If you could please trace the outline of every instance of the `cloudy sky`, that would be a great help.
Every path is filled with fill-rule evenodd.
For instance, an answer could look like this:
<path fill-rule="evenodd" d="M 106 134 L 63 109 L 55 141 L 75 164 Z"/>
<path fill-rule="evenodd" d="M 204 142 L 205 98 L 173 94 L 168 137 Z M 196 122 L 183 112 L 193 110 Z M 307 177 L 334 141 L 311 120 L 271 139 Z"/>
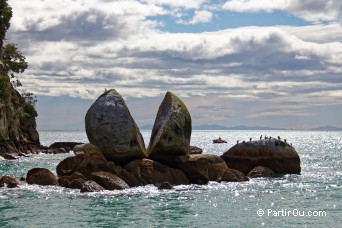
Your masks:
<path fill-rule="evenodd" d="M 8 0 L 14 11 L 10 32 L 7 37 L 10 42 L 16 43 L 27 58 L 30 67 L 20 78 L 23 84 L 22 90 L 32 92 L 38 96 L 38 129 L 84 129 L 84 117 L 87 110 L 97 97 L 106 89 L 115 88 L 126 100 L 129 108 L 138 125 L 153 124 L 159 104 L 168 90 L 173 92 L 184 100 L 191 113 L 194 125 L 207 124 L 262 126 L 303 129 L 325 125 L 341 126 L 342 106 L 342 0 L 218 0 L 214 1 L 200 0 L 15 0 Z"/>

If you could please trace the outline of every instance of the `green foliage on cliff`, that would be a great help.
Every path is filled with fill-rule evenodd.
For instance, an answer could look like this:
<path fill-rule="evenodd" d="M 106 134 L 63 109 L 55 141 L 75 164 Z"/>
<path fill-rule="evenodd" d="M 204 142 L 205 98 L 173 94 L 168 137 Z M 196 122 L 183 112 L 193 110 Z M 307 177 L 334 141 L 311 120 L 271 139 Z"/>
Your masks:
<path fill-rule="evenodd" d="M 23 93 L 22 96 L 24 98 L 25 102 L 23 109 L 24 113 L 25 113 L 33 117 L 36 117 L 37 115 L 37 113 L 35 107 L 36 101 L 37 103 L 36 96 L 35 97 L 33 93 Z"/>
<path fill-rule="evenodd" d="M 6 33 L 10 26 L 10 22 L 12 15 L 12 8 L 8 5 L 7 0 L 0 0 L 0 59 L 2 63 L 1 69 L 1 74 L 2 76 L 6 75 L 12 79 L 15 79 L 12 84 L 15 86 L 22 86 L 16 75 L 19 73 L 23 73 L 28 66 L 25 56 L 19 51 L 15 44 L 7 43 L 9 44 L 4 45 Z"/>
<path fill-rule="evenodd" d="M 10 26 L 10 21 L 12 17 L 12 8 L 8 5 L 7 0 L 0 0 L 0 48 L 2 48 L 6 33 Z"/>
<path fill-rule="evenodd" d="M 0 99 L 5 100 L 5 101 L 9 99 L 11 92 L 11 88 L 7 85 L 9 84 L 9 80 L 7 76 L 8 75 L 4 75 L 0 74 Z"/>
<path fill-rule="evenodd" d="M 3 47 L 1 55 L 2 61 L 4 62 L 8 72 L 8 74 L 12 79 L 16 78 L 15 72 L 16 73 L 23 73 L 28 66 L 27 62 L 24 60 L 26 59 L 21 52 L 17 49 L 16 45 L 12 44 L 8 44 Z M 17 78 L 14 82 L 15 87 L 16 86 L 21 86 L 20 82 Z"/>
<path fill-rule="evenodd" d="M 28 65 L 25 56 L 20 52 L 15 44 L 9 43 L 5 44 L 6 31 L 10 28 L 10 21 L 12 17 L 12 8 L 8 4 L 8 0 L 0 0 L 0 99 L 7 101 L 10 97 L 12 89 L 11 82 L 14 87 L 22 86 L 21 81 L 17 78 L 17 74 L 23 73 L 27 69 Z M 25 93 L 21 95 L 24 99 L 25 103 L 23 108 L 25 113 L 32 116 L 38 116 L 35 109 L 36 97 L 31 93 Z"/>

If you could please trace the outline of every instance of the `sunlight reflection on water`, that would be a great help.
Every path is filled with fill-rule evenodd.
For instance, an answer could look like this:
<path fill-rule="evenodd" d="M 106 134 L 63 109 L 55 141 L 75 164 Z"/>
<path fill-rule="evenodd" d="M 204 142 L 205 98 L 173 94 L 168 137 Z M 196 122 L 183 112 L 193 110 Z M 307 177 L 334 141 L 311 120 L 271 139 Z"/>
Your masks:
<path fill-rule="evenodd" d="M 21 188 L 16 190 L 0 188 L 0 212 L 2 216 L 0 227 L 139 227 L 143 225 L 147 227 L 223 227 L 232 226 L 243 227 L 260 226 L 269 227 L 280 226 L 337 227 L 341 221 L 341 203 L 342 187 L 341 154 L 342 136 L 341 132 L 270 131 L 194 131 L 192 135 L 191 144 L 203 148 L 204 153 L 220 155 L 234 145 L 239 140 L 259 139 L 261 134 L 275 137 L 279 135 L 284 138 L 295 147 L 301 157 L 302 175 L 285 175 L 273 179 L 261 178 L 241 183 L 216 183 L 212 182 L 204 186 L 197 185 L 177 186 L 171 191 L 162 191 L 151 185 L 119 191 L 109 191 L 82 194 L 77 190 L 54 187 L 30 186 L 21 181 Z M 45 167 L 54 172 L 57 163 L 71 154 L 50 155 L 41 154 L 13 161 L 0 161 L 0 175 L 10 175 L 19 178 L 25 175 L 28 170 L 35 167 Z M 301 210 L 324 210 L 329 214 L 325 217 L 313 218 L 257 216 L 256 211 L 261 208 L 265 210 L 269 209 L 276 210 L 297 208 Z M 47 146 L 56 141 L 74 141 L 87 142 L 85 132 L 46 132 L 41 134 L 41 143 Z M 227 140 L 228 144 L 213 144 L 211 140 L 218 137 Z M 142 131 L 147 146 L 151 132 Z"/>

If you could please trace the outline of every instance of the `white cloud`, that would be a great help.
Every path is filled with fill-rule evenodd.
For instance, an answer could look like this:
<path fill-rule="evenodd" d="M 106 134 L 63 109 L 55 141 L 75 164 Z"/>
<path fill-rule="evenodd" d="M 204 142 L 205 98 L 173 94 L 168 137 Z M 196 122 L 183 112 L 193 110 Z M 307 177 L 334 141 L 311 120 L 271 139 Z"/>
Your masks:
<path fill-rule="evenodd" d="M 152 22 L 146 21 L 146 17 L 151 16 L 163 15 L 167 12 L 162 7 L 152 4 L 144 4 L 138 1 L 132 0 L 104 1 L 91 1 L 73 0 L 75 1 L 63 0 L 58 1 L 48 0 L 43 1 L 37 0 L 24 0 L 18 1 L 10 0 L 9 3 L 12 7 L 15 15 L 11 22 L 11 29 L 14 31 L 30 31 L 33 27 L 37 31 L 42 31 L 59 26 L 63 27 L 66 19 L 70 21 L 76 21 L 80 15 L 84 15 L 88 11 L 84 20 L 89 23 L 104 23 L 103 26 L 108 25 L 114 18 L 126 27 L 134 27 L 133 31 L 139 28 L 138 30 L 144 30 L 139 27 L 149 28 Z M 101 12 L 102 18 L 97 18 L 96 12 Z M 82 26 L 81 21 L 78 21 L 78 26 Z"/>
<path fill-rule="evenodd" d="M 301 27 L 293 26 L 278 26 L 280 29 L 285 31 L 305 41 L 313 42 L 318 43 L 327 43 L 339 41 L 342 41 L 342 26 L 338 23 L 332 23 L 330 24 L 318 24 L 306 26 L 299 26 Z"/>
<path fill-rule="evenodd" d="M 60 96 L 65 95 L 93 100 L 106 89 L 115 88 L 128 99 L 157 97 L 162 96 L 167 90 L 171 90 L 181 97 L 190 97 L 196 101 L 188 106 L 197 111 L 196 104 L 211 105 L 233 102 L 237 110 L 228 110 L 239 117 L 242 113 L 251 112 L 248 118 L 254 118 L 262 113 L 273 116 L 278 112 L 291 116 L 308 114 L 298 106 L 306 106 L 342 104 L 341 89 L 342 30 L 338 23 L 320 24 L 298 27 L 290 26 L 268 27 L 248 27 L 211 32 L 193 33 L 169 33 L 158 30 L 157 23 L 148 17 L 168 14 L 173 10 L 162 7 L 178 3 L 185 9 L 195 9 L 192 24 L 209 22 L 214 15 L 204 7 L 205 1 L 175 1 L 118 1 L 75 1 L 29 0 L 18 1 L 10 0 L 14 10 L 13 22 L 8 38 L 12 42 L 17 43 L 29 62 L 29 69 L 20 77 L 25 89 L 38 95 Z M 280 7 L 272 3 L 262 6 L 254 1 L 247 1 L 251 9 L 272 11 Z M 274 104 L 274 111 L 260 106 L 254 110 L 255 105 L 247 102 Z M 211 115 L 206 112 L 198 112 L 198 119 L 206 120 Z M 286 110 L 281 106 L 288 102 L 296 103 L 296 107 Z M 228 119 L 228 114 L 212 117 L 218 120 Z M 243 108 L 239 102 L 246 104 Z M 286 5 L 286 11 L 291 6 Z"/>
<path fill-rule="evenodd" d="M 338 0 L 327 0 L 323 1 L 311 0 L 276 0 L 278 1 L 270 0 L 231 0 L 222 5 L 222 9 L 231 11 L 240 12 L 258 12 L 262 11 L 271 12 L 278 10 L 282 11 L 286 11 L 298 17 L 312 22 L 323 21 L 340 21 L 342 17 L 342 1 Z"/>
<path fill-rule="evenodd" d="M 302 98 L 328 87 L 331 95 L 331 102 L 336 102 L 335 90 L 342 86 L 337 70 L 342 58 L 342 42 L 323 43 L 307 42 L 278 28 L 269 28 L 247 27 L 244 28 L 197 34 L 176 34 L 151 32 L 147 34 L 112 41 L 100 42 L 87 46 L 74 42 L 42 42 L 28 47 L 25 51 L 31 66 L 26 74 L 22 76 L 22 81 L 27 89 L 37 94 L 62 95 L 78 96 L 83 98 L 94 99 L 106 88 L 114 87 L 122 89 L 124 95 L 130 97 L 146 97 L 162 95 L 167 90 L 172 90 L 183 96 L 219 94 L 224 94 L 232 99 L 270 99 L 291 96 L 296 98 L 295 93 Z"/>
<path fill-rule="evenodd" d="M 232 1 L 228 1 L 221 7 L 225 10 L 228 10 L 238 12 L 257 12 L 262 11 L 271 12 L 275 10 L 282 10 L 286 9 L 289 5 L 289 0 L 275 0 L 277 1 L 271 0 L 230 0 Z"/>
<path fill-rule="evenodd" d="M 193 17 L 189 23 L 190 24 L 198 24 L 207 23 L 211 21 L 213 17 L 213 14 L 211 12 L 204 10 L 200 10 L 202 11 L 196 11 L 195 10 L 194 15 Z"/>
<path fill-rule="evenodd" d="M 146 2 L 150 4 L 153 4 L 166 6 L 179 8 L 190 9 L 196 9 L 200 8 L 203 3 L 207 2 L 207 0 L 185 0 L 187 1 L 181 0 L 143 0 L 143 2 Z"/>

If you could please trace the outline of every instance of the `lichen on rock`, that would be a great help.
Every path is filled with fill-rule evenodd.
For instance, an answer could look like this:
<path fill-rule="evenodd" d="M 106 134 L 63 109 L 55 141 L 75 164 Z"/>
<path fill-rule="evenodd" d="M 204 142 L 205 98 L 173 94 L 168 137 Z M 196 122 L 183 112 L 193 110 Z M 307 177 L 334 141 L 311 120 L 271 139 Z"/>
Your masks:
<path fill-rule="evenodd" d="M 191 117 L 189 112 L 183 101 L 171 92 L 167 92 L 164 99 L 161 104 L 158 111 L 155 121 L 148 149 L 148 154 L 150 159 L 155 160 L 170 166 L 175 166 L 175 157 L 182 155 L 188 155 L 190 147 L 190 140 L 192 128 L 191 121 Z"/>

